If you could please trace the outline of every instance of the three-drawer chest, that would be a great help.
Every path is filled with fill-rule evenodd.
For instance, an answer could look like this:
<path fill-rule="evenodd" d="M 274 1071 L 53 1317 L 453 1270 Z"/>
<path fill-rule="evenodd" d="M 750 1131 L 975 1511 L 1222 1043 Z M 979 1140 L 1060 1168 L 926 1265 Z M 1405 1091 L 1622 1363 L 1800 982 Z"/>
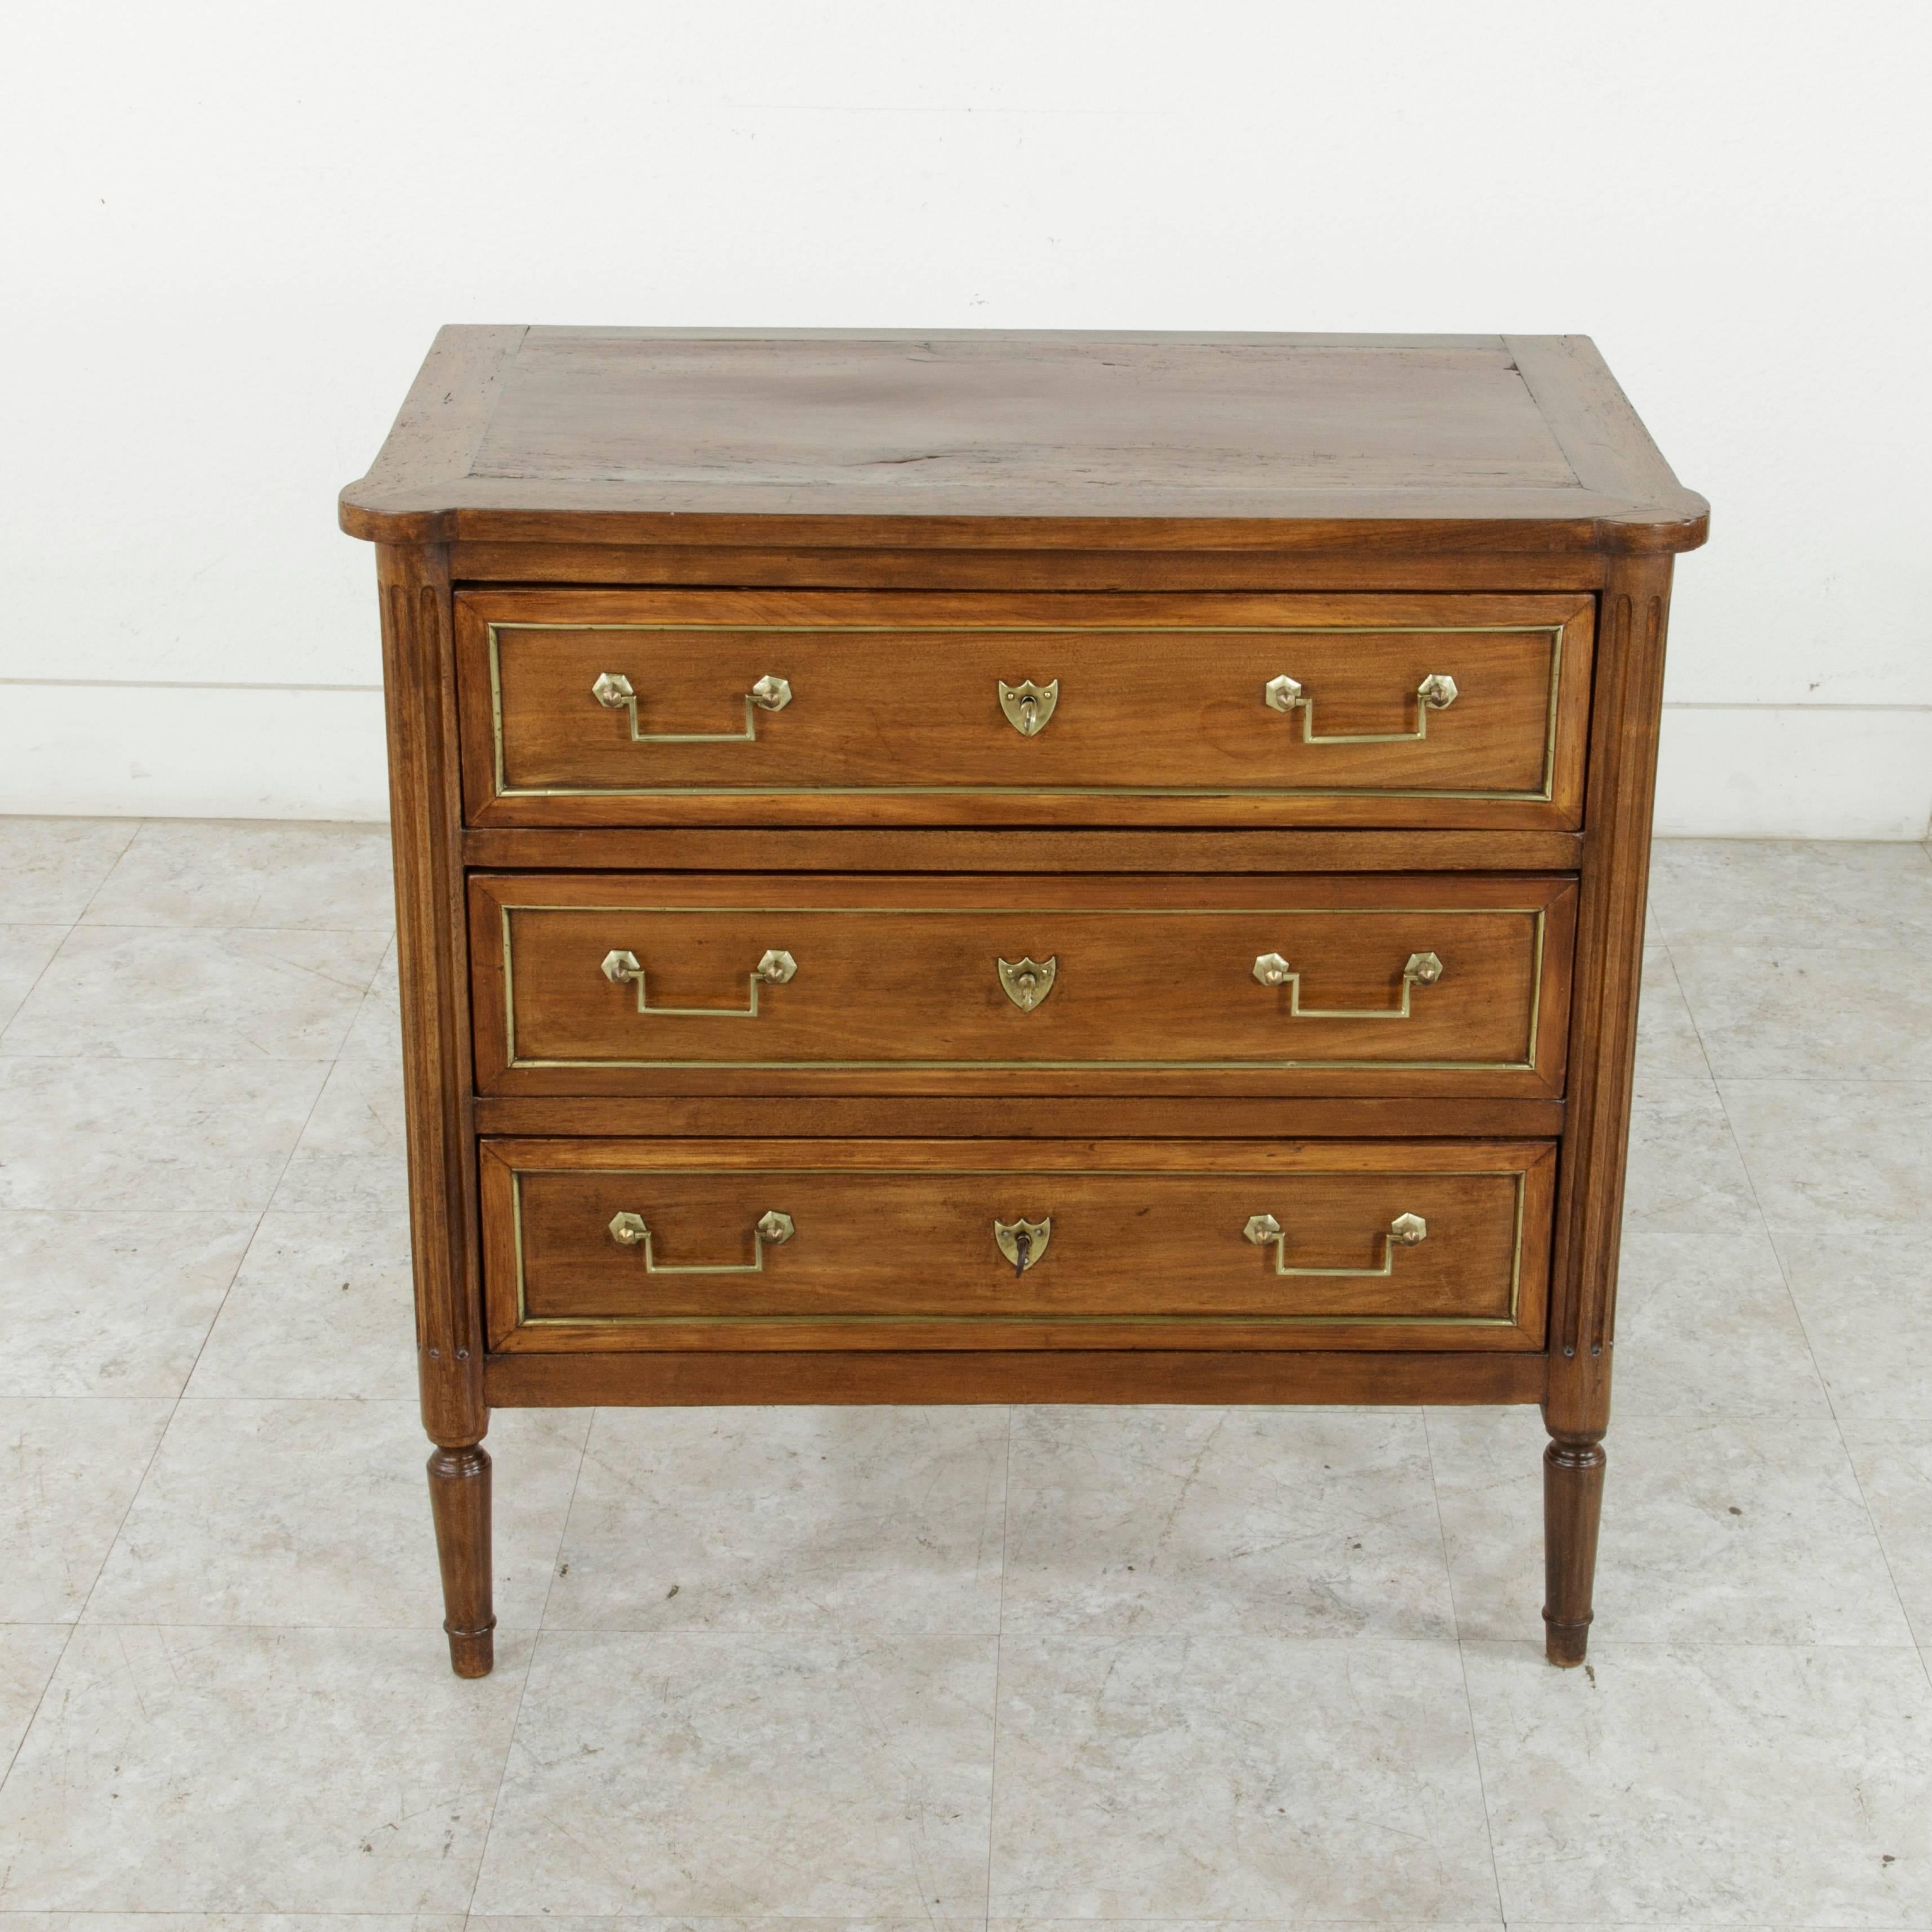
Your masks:
<path fill-rule="evenodd" d="M 419 1370 L 452 1663 L 465 1676 L 491 1667 L 489 1412 L 530 1404 L 1540 1402 L 1544 1412 L 1547 1654 L 1580 1662 L 1590 1619 L 1667 602 L 1673 555 L 1704 540 L 1706 505 L 1679 485 L 1586 338 L 474 328 L 441 333 L 374 467 L 341 497 L 343 528 L 377 544 L 398 904 Z"/>

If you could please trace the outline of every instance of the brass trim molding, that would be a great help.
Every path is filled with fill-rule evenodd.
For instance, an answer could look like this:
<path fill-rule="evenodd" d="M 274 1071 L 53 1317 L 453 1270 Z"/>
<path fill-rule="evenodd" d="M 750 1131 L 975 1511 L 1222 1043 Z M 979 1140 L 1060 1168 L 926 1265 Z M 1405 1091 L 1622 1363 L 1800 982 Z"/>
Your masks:
<path fill-rule="evenodd" d="M 1514 1184 L 1514 1207 L 1508 1312 L 1499 1317 L 1416 1315 L 1197 1314 L 1084 1315 L 1023 1313 L 988 1315 L 814 1313 L 796 1316 L 707 1314 L 704 1315 L 535 1317 L 528 1314 L 521 1186 L 526 1176 L 556 1174 L 580 1178 L 589 1169 L 532 1168 L 510 1169 L 514 1269 L 515 1328 L 578 1328 L 594 1330 L 614 1328 L 843 1323 L 865 1326 L 936 1322 L 969 1328 L 991 1323 L 1034 1321 L 1066 1326 L 1144 1325 L 1414 1326 L 1436 1328 L 1509 1328 L 1520 1326 L 1520 1292 L 1527 1177 L 1526 1169 L 1418 1169 L 1414 1179 L 1506 1178 Z M 1006 1168 L 917 1167 L 866 1168 L 866 1176 L 940 1174 L 1024 1179 L 1036 1192 L 1049 1176 Z M 1358 1170 L 1312 1170 L 1291 1176 L 1242 1168 L 1203 1168 L 1197 1178 L 1213 1180 L 1252 1178 L 1280 1186 L 1284 1181 L 1309 1178 L 1363 1178 Z M 765 1169 L 678 1168 L 678 1176 L 849 1177 L 854 1170 L 839 1168 L 796 1167 Z M 1175 1179 L 1190 1178 L 1174 1170 L 1054 1169 L 1052 1176 Z"/>
<path fill-rule="evenodd" d="M 1564 624 L 1246 626 L 1181 626 L 1070 623 L 1057 626 L 956 624 L 794 625 L 678 623 L 596 624 L 486 621 L 491 704 L 494 796 L 499 798 L 610 798 L 920 796 L 974 797 L 1320 798 L 1378 797 L 1545 803 L 1552 800 Z M 1541 788 L 1534 791 L 1369 786 L 1180 787 L 919 785 L 820 786 L 783 784 L 512 787 L 506 779 L 500 633 L 517 631 L 609 632 L 711 632 L 761 635 L 834 635 L 921 632 L 1051 636 L 1076 633 L 1313 638 L 1352 635 L 1546 635 L 1551 642 Z"/>
<path fill-rule="evenodd" d="M 995 908 L 986 908 L 604 905 L 562 905 L 500 902 L 506 1064 L 508 1070 L 574 1069 L 775 1071 L 1075 1071 L 1095 1069 L 1125 1071 L 1373 1071 L 1534 1072 L 1537 1066 L 1547 907 L 1540 906 L 1421 908 L 1084 908 L 1060 909 L 1054 916 L 1290 917 L 1340 914 L 1352 917 L 1528 916 L 1532 921 L 1527 1056 L 1519 1061 L 1246 1058 L 1235 1060 L 868 1060 L 524 1058 L 518 1052 L 512 913 L 670 914 L 812 913 L 853 916 L 982 916 Z M 1349 1015 L 1366 1018 L 1406 1016 L 1402 1013 Z M 734 1018 L 747 1016 L 742 1010 L 720 1010 Z"/>

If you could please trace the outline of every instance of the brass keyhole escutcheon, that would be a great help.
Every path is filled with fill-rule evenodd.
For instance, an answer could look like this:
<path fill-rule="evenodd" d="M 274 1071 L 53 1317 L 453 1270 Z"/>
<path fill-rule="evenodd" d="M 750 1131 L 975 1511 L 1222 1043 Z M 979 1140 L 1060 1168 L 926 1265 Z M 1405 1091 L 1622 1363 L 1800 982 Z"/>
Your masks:
<path fill-rule="evenodd" d="M 998 690 L 1001 710 L 1015 729 L 1024 736 L 1036 736 L 1046 728 L 1057 707 L 1060 681 L 1056 678 L 1042 687 L 1028 680 L 1013 686 L 998 680 Z"/>
<path fill-rule="evenodd" d="M 1036 1222 L 1022 1220 L 1008 1223 L 995 1220 L 993 1225 L 996 1245 L 1000 1254 L 1013 1265 L 1016 1278 L 1037 1264 L 1047 1249 L 1053 1226 L 1050 1216 Z"/>
<path fill-rule="evenodd" d="M 1008 998 L 1024 1012 L 1031 1012 L 1048 996 L 1056 981 L 1058 965 L 1057 955 L 1037 963 L 1028 956 L 1013 962 L 1002 958 L 995 961 L 1000 982 Z"/>

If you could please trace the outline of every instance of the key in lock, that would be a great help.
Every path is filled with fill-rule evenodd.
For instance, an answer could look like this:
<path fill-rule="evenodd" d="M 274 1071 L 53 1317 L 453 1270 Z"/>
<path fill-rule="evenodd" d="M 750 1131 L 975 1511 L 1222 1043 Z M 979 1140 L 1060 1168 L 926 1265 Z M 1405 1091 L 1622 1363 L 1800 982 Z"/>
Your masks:
<path fill-rule="evenodd" d="M 1059 680 L 1056 679 L 1042 686 L 1029 680 L 1012 686 L 1001 680 L 996 680 L 1000 708 L 1013 728 L 1023 736 L 1031 737 L 1042 731 L 1054 713 L 1059 694 Z"/>
<path fill-rule="evenodd" d="M 1051 1216 L 1038 1222 L 1018 1220 L 1010 1223 L 995 1220 L 993 1225 L 996 1244 L 1000 1252 L 1013 1265 L 1016 1278 L 1022 1275 L 1044 1256 L 1051 1236 L 1052 1225 Z"/>

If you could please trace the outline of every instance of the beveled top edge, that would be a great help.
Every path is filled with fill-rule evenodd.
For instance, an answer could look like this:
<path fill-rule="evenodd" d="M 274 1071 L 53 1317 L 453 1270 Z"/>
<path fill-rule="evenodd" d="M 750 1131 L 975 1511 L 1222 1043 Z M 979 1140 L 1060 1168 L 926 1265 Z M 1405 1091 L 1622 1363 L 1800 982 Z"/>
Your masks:
<path fill-rule="evenodd" d="M 1385 547 L 1397 531 L 1420 544 L 1453 529 L 1497 551 L 1688 550 L 1706 539 L 1708 504 L 1679 484 L 1588 338 L 1120 331 L 794 330 L 452 324 L 440 331 L 374 465 L 340 494 L 340 525 L 350 535 L 379 542 L 500 542 L 910 548 L 1106 548 L 1302 552 Z M 1046 485 L 1001 484 L 995 509 L 977 484 L 918 484 L 834 501 L 834 486 L 751 478 L 690 482 L 479 475 L 476 459 L 524 347 L 614 339 L 668 343 L 790 341 L 1161 345 L 1488 352 L 1519 376 L 1575 478 L 1574 485 L 1313 486 L 1136 484 L 1132 504 L 1072 516 L 1066 491 Z"/>
<path fill-rule="evenodd" d="M 1377 350 L 1505 349 L 1508 338 L 1499 334 L 1310 333 L 1286 332 L 1156 331 L 1129 329 L 802 328 L 531 324 L 522 326 L 526 337 L 548 340 L 610 338 L 664 341 L 985 342 L 1147 344 L 1186 344 Z M 443 333 L 455 333 L 488 325 L 447 325 Z"/>

